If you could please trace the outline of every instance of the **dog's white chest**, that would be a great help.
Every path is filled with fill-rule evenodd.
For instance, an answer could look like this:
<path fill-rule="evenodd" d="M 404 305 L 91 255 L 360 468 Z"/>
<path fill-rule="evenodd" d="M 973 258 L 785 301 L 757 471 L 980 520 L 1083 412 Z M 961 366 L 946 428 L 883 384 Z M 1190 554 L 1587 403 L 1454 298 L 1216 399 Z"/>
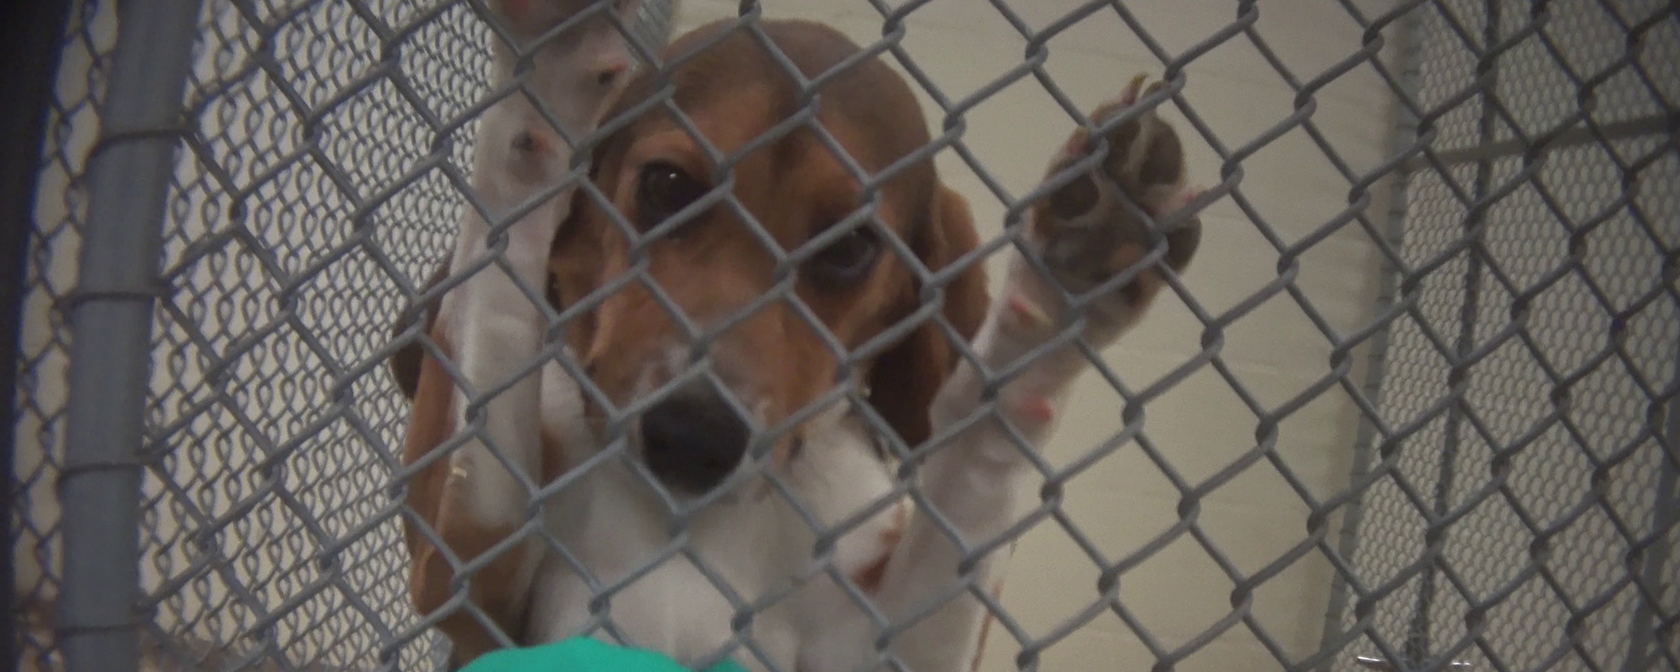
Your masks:
<path fill-rule="evenodd" d="M 527 639 L 533 642 L 555 641 L 582 632 L 612 642 L 615 632 L 637 646 L 658 650 L 686 664 L 700 663 L 732 643 L 739 613 L 751 613 L 746 629 L 757 652 L 737 649 L 729 657 L 753 672 L 768 669 L 757 658 L 762 654 L 783 669 L 794 670 L 809 635 L 832 619 L 835 609 L 855 608 L 824 574 L 809 577 L 816 534 L 783 495 L 767 490 L 712 505 L 689 521 L 681 539 L 670 536 L 676 527 L 642 480 L 621 463 L 604 464 L 548 504 L 548 528 L 568 553 L 548 553 L 535 579 Z M 890 474 L 864 447 L 847 445 L 811 445 L 787 480 L 806 510 L 831 523 L 847 517 L 890 491 Z M 895 512 L 889 508 L 840 538 L 830 560 L 836 568 L 850 576 L 883 557 Z M 588 579 L 575 566 L 587 568 Z"/>

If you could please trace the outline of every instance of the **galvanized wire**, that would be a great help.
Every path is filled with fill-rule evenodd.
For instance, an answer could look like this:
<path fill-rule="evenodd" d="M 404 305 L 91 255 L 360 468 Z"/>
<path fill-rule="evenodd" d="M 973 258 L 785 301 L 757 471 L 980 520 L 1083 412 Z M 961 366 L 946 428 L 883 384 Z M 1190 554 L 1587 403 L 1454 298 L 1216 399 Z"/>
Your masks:
<path fill-rule="evenodd" d="M 1645 576 L 1675 576 L 1672 477 L 1678 465 L 1676 435 L 1659 420 L 1674 415 L 1676 343 L 1680 335 L 1673 271 L 1677 168 L 1673 145 L 1677 42 L 1675 8 L 1657 3 L 1553 3 L 1535 9 L 1512 2 L 1433 2 L 1421 16 L 1416 107 L 1420 135 L 1451 162 L 1426 157 L 1406 176 L 1398 306 L 1408 314 L 1391 325 L 1379 408 L 1396 431 L 1374 433 L 1367 447 L 1379 453 L 1351 559 L 1362 583 L 1342 620 L 1372 625 L 1385 639 L 1355 644 L 1373 658 L 1400 657 L 1419 668 L 1459 661 L 1478 669 L 1673 669 L 1677 664 L 1670 586 L 1643 584 Z"/>
<path fill-rule="evenodd" d="M 1012 193 L 968 144 L 965 116 L 1012 85 L 1035 81 L 1087 131 L 1099 129 L 1045 69 L 1052 39 L 1099 12 L 1115 16 L 1160 63 L 1168 86 L 1141 104 L 1169 108 L 1186 121 L 1181 135 L 1217 155 L 1219 181 L 1197 205 L 1228 198 L 1279 260 L 1277 277 L 1227 309 L 1210 311 L 1174 276 L 1168 286 L 1203 331 L 1202 351 L 1140 388 L 1084 348 L 1122 403 L 1120 431 L 1069 464 L 1052 464 L 1021 445 L 1041 480 L 1042 503 L 1007 537 L 964 548 L 971 561 L 1041 526 L 1059 528 L 1101 573 L 1087 607 L 1036 633 L 972 580 L 957 589 L 983 602 L 1018 648 L 1021 669 L 1039 669 L 1041 653 L 1099 618 L 1114 618 L 1169 670 L 1221 637 L 1251 637 L 1285 670 L 1328 669 L 1444 669 L 1455 660 L 1492 670 L 1680 670 L 1679 572 L 1680 374 L 1680 161 L 1674 137 L 1680 88 L 1680 9 L 1660 2 L 1404 0 L 1376 11 L 1356 1 L 1337 5 L 1366 32 L 1363 47 L 1317 74 L 1294 73 L 1258 26 L 1259 2 L 1236 2 L 1227 25 L 1178 54 L 1162 46 L 1124 2 L 1092 1 L 1036 30 L 1005 0 L 988 4 L 1028 45 L 1019 64 L 962 97 L 949 96 L 904 47 L 907 18 L 927 3 L 863 2 L 880 17 L 881 39 L 864 48 L 901 68 L 944 118 L 931 143 L 875 176 L 855 164 L 807 106 L 746 147 L 727 154 L 708 144 L 670 98 L 656 96 L 635 113 L 662 109 L 695 135 L 722 177 L 706 201 L 750 223 L 777 261 L 777 288 L 703 330 L 652 282 L 642 282 L 675 323 L 700 344 L 775 302 L 790 304 L 848 368 L 928 322 L 961 341 L 938 311 L 945 284 L 1018 240 L 1015 227 L 942 270 L 927 270 L 896 236 L 882 236 L 924 286 L 924 307 L 849 352 L 790 293 L 793 269 L 830 237 L 782 251 L 731 192 L 730 166 L 750 149 L 802 128 L 833 150 L 864 189 L 864 204 L 831 233 L 878 226 L 872 194 L 897 167 L 952 151 L 1017 223 L 1028 205 L 1075 174 L 1072 170 L 1029 193 Z M 400 491 L 416 468 L 400 464 L 407 405 L 383 369 L 399 314 L 430 297 L 422 283 L 446 256 L 469 200 L 463 194 L 478 114 L 492 98 L 481 4 L 411 0 L 214 0 L 202 10 L 167 209 L 144 432 L 136 630 L 157 669 L 274 670 L 419 670 L 442 666 L 448 645 L 409 606 Z M 65 370 L 72 347 L 61 308 L 72 300 L 87 217 L 86 150 L 117 121 L 103 118 L 116 29 L 112 3 L 85 0 L 70 22 L 30 244 L 26 330 L 19 358 L 19 452 L 13 512 L 20 606 L 43 614 L 63 590 L 61 512 L 52 488 L 64 470 Z M 1140 452 L 1178 495 L 1177 523 L 1119 557 L 1103 549 L 1062 506 L 1068 482 L 1124 448 Z M 1202 371 L 1218 377 L 1252 414 L 1256 439 L 1236 461 L 1197 481 L 1142 429 L 1143 411 Z M 1288 400 L 1264 404 L 1220 354 L 1225 332 L 1270 299 L 1296 306 L 1333 348 L 1327 371 Z M 1208 496 L 1258 464 L 1276 473 L 1310 510 L 1303 539 L 1258 568 L 1239 566 L 1199 519 Z M 1239 189 L 1246 161 L 1289 133 L 1304 134 L 1348 186 L 1347 208 L 1302 236 L 1286 235 Z M 1193 637 L 1157 636 L 1120 595 L 1120 581 L 1174 543 L 1193 546 L 1232 584 L 1230 613 Z M 1241 144 L 1224 140 L 1184 95 L 1188 66 L 1224 45 L 1248 44 L 1296 96 L 1293 110 Z M 1386 263 L 1387 290 L 1360 329 L 1338 329 L 1297 282 L 1301 258 L 1333 234 L 1364 235 Z M 1316 400 L 1335 393 L 1351 398 L 1364 423 L 1348 486 L 1326 496 L 1280 455 L 1278 427 Z M 1351 72 L 1370 69 L 1390 88 L 1404 119 L 1389 156 L 1373 169 L 1347 159 L 1315 116 L 1318 94 Z M 1252 612 L 1256 593 L 1308 556 L 1328 562 L 1336 585 L 1321 647 L 1302 657 Z M 861 515 L 824 529 L 807 573 L 771 595 L 741 597 L 677 535 L 652 563 L 610 584 L 589 576 L 596 627 L 614 633 L 609 598 L 668 558 L 685 557 L 748 619 L 814 578 L 833 577 L 866 610 L 864 595 L 835 565 L 829 542 L 865 519 Z M 601 464 L 618 461 L 654 485 L 615 429 L 605 452 L 533 495 L 550 497 Z M 18 636 L 27 668 L 64 669 L 43 615 Z M 663 45 L 674 19 L 668 3 L 648 1 L 634 26 L 640 41 Z M 632 407 L 614 409 L 612 427 L 693 378 L 724 388 L 707 359 Z M 842 400 L 867 409 L 857 391 L 838 387 L 768 435 Z M 735 28 L 767 44 L 759 3 L 744 2 Z M 553 534 L 534 523 L 521 530 L 587 573 Z M 621 282 L 549 317 L 560 325 L 622 287 Z M 717 657 L 763 654 L 743 627 Z M 773 60 L 806 90 L 835 73 L 808 78 L 774 47 Z M 682 222 L 643 234 L 607 208 L 639 248 Z M 889 453 L 910 463 L 924 454 L 884 431 Z M 557 359 L 576 375 L 576 363 L 554 346 L 530 361 Z M 907 481 L 892 494 L 920 498 Z M 585 180 L 585 198 L 608 200 Z"/>

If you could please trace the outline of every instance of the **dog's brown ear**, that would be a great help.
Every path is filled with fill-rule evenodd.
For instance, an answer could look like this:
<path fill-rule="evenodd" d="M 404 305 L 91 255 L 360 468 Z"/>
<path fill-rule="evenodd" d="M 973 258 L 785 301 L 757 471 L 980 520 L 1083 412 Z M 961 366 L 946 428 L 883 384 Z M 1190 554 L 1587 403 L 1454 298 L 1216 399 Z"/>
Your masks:
<path fill-rule="evenodd" d="M 425 350 L 418 340 L 414 340 L 398 349 L 388 360 L 392 376 L 406 399 L 413 400 L 417 391 Z M 418 322 L 424 321 L 424 333 L 431 334 L 441 303 L 441 295 L 421 305 L 410 306 L 399 315 L 393 327 L 392 336 L 394 341 Z M 427 292 L 435 288 L 449 276 L 449 261 L 445 258 L 421 291 Z"/>
<path fill-rule="evenodd" d="M 870 376 L 871 404 L 911 448 L 926 440 L 931 432 L 929 410 L 935 395 L 958 361 L 959 354 L 942 329 L 930 321 L 921 325 L 897 346 L 878 357 Z M 966 199 L 952 189 L 941 185 L 933 207 L 931 223 L 911 241 L 911 247 L 929 270 L 937 272 L 977 247 L 979 238 Z M 965 346 L 974 338 L 990 305 L 983 260 L 976 260 L 945 286 L 942 315 L 962 337 Z"/>

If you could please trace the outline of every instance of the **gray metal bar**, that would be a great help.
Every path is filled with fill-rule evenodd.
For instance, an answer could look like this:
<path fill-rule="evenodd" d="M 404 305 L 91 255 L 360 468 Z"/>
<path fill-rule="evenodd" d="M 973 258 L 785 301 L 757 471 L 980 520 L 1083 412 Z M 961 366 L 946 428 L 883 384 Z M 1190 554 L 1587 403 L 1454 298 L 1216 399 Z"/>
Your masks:
<path fill-rule="evenodd" d="M 1415 99 L 1421 80 L 1421 36 L 1424 26 L 1424 12 L 1417 12 L 1406 19 L 1397 36 L 1399 75 L 1404 95 Z M 1385 224 L 1387 242 L 1394 250 L 1401 250 L 1405 233 L 1408 202 L 1407 189 L 1413 170 L 1402 164 L 1393 177 L 1391 200 Z M 1382 389 L 1393 325 L 1386 326 L 1372 335 L 1363 392 L 1374 408 L 1381 408 Z M 1329 647 L 1344 634 L 1342 620 L 1350 604 L 1349 585 L 1340 573 L 1334 573 L 1321 639 L 1321 649 Z M 1364 493 L 1360 492 L 1349 500 L 1337 541 L 1337 552 L 1350 565 L 1358 550 L 1360 525 L 1363 521 Z M 1368 474 L 1373 460 L 1377 424 L 1367 418 L 1361 421 L 1356 438 L 1348 482 L 1350 487 Z M 1391 151 L 1398 152 L 1416 144 L 1418 119 L 1405 104 L 1396 104 L 1395 132 L 1391 141 Z M 1400 269 L 1388 268 L 1379 277 L 1379 289 L 1372 315 L 1381 315 L 1394 305 L 1398 290 Z M 1317 668 L 1319 672 L 1331 672 L 1335 658 L 1327 656 Z"/>
<path fill-rule="evenodd" d="M 1473 162 L 1482 162 L 1505 157 L 1518 156 L 1534 150 L 1554 151 L 1577 146 L 1600 143 L 1600 136 L 1584 126 L 1575 126 L 1560 133 L 1546 142 L 1531 146 L 1518 139 L 1484 142 L 1471 147 L 1435 153 L 1435 158 L 1445 166 Z M 1598 131 L 1606 140 L 1621 140 L 1673 133 L 1680 124 L 1680 112 L 1666 115 L 1653 115 L 1598 125 Z M 1423 170 L 1430 166 L 1429 159 L 1420 155 L 1407 160 L 1403 165 L 1407 171 Z"/>
<path fill-rule="evenodd" d="M 1664 567 L 1669 563 L 1671 546 L 1663 541 L 1667 535 L 1676 533 L 1680 525 L 1680 444 L 1680 389 L 1669 400 L 1666 415 L 1666 430 L 1658 435 L 1663 437 L 1659 447 L 1666 453 L 1659 466 L 1660 470 L 1654 493 L 1652 507 L 1653 545 L 1645 551 L 1644 562 L 1639 581 L 1645 589 L 1656 594 L 1659 600 L 1668 594 L 1663 584 L 1675 581 L 1673 576 L 1665 576 Z M 1657 609 L 1640 599 L 1630 624 L 1629 648 L 1624 668 L 1625 672 L 1643 672 L 1656 669 L 1661 641 L 1656 636 L 1659 625 Z M 1680 344 L 1676 341 L 1675 385 L 1680 388 Z"/>
<path fill-rule="evenodd" d="M 63 48 L 58 39 L 64 34 L 72 4 L 69 0 L 36 0 L 18 5 L 0 32 L 0 63 L 10 64 L 11 72 L 0 84 L 0 98 L 10 103 L 0 107 L 0 215 L 0 351 L 13 363 L 19 355 L 29 241 L 35 220 L 35 200 L 53 82 Z M 6 510 L 0 525 L 7 540 L 19 539 L 13 516 L 29 512 L 15 500 L 21 490 L 26 497 L 28 488 L 19 486 L 16 473 L 17 421 L 23 414 L 18 405 L 18 366 L 12 363 L 0 370 L 0 425 L 8 429 L 0 431 L 0 499 Z M 8 607 L 0 617 L 0 631 L 8 634 L 0 644 L 0 669 L 16 669 L 20 662 L 18 603 L 15 554 L 6 552 L 0 560 L 0 603 Z"/>
<path fill-rule="evenodd" d="M 139 591 L 139 513 L 142 467 L 138 453 L 141 447 L 151 348 L 151 331 L 165 209 L 201 0 L 120 3 L 119 26 L 101 141 L 89 159 L 90 201 L 77 289 L 67 309 L 72 336 L 64 466 L 58 486 L 63 513 L 64 568 L 58 612 L 58 638 L 70 672 L 132 672 L 137 669 L 139 639 L 134 614 Z"/>
<path fill-rule="evenodd" d="M 1444 530 L 1437 538 L 1436 547 L 1427 549 L 1433 558 L 1422 573 L 1405 649 L 1407 660 L 1402 662 L 1407 670 L 1429 660 L 1431 632 L 1430 614 L 1435 596 L 1437 571 L 1448 536 Z M 1455 338 L 1453 367 L 1462 366 L 1474 349 L 1483 269 L 1483 256 L 1473 247 L 1467 251 L 1466 266 L 1463 277 L 1464 295 L 1459 314 L 1459 332 Z M 1449 510 L 1461 434 L 1464 422 L 1461 398 L 1448 408 L 1438 463 L 1438 474 L 1433 496 L 1433 515 L 1439 521 Z M 1497 115 L 1493 99 L 1498 96 L 1499 72 L 1496 56 L 1480 91 L 1482 107 L 1478 125 L 1479 142 L 1484 145 L 1490 143 L 1495 132 Z M 1486 14 L 1482 37 L 1484 45 L 1498 44 L 1500 37 L 1500 0 L 1486 0 L 1484 5 Z M 1478 203 L 1488 195 L 1492 176 L 1492 159 L 1481 159 L 1476 165 L 1472 196 Z M 1489 209 L 1472 207 L 1463 224 L 1465 235 L 1473 237 L 1479 236 L 1474 231 L 1482 225 Z M 1461 389 L 1467 389 L 1471 378 L 1469 371 L 1463 370 L 1458 384 Z"/>

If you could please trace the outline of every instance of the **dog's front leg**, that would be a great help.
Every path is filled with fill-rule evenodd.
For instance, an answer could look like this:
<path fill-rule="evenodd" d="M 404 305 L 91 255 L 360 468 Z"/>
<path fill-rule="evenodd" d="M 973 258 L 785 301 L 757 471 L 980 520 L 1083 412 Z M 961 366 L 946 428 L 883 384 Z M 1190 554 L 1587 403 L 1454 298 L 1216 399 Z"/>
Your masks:
<path fill-rule="evenodd" d="M 852 672 L 870 669 L 894 669 L 892 658 L 912 672 L 966 672 L 974 666 L 989 611 L 971 591 L 994 592 L 999 588 L 1010 545 L 1004 537 L 1031 507 L 1033 486 L 1040 481 L 1028 455 L 1047 439 L 1072 381 L 1090 364 L 1076 346 L 1067 343 L 1042 354 L 1033 352 L 1076 324 L 1084 325 L 1080 336 L 1096 350 L 1110 344 L 1140 319 L 1164 283 L 1159 268 L 1183 269 L 1199 241 L 1199 222 L 1191 216 L 1166 233 L 1166 256 L 1147 266 L 1138 263 L 1154 249 L 1145 220 L 1132 216 L 1127 200 L 1159 219 L 1181 208 L 1192 195 L 1182 187 L 1182 149 L 1173 130 L 1148 110 L 1107 133 L 1108 155 L 1098 167 L 1056 191 L 1031 213 L 1025 246 L 1049 271 L 1048 277 L 1019 255 L 1011 260 L 1004 292 L 997 297 L 973 345 L 983 370 L 964 360 L 943 386 L 930 411 L 936 437 L 951 428 L 962 430 L 935 446 L 919 468 L 921 502 L 890 560 L 873 602 L 892 625 L 885 631 L 870 623 L 852 623 L 850 653 L 838 666 L 817 665 L 812 672 Z M 1078 296 L 1109 282 L 1122 273 L 1133 273 L 1132 281 L 1094 299 L 1077 318 L 1058 286 Z M 1099 144 L 1078 132 L 1052 166 L 1053 176 L 1095 152 Z M 1099 125 L 1134 107 L 1142 87 L 1140 77 L 1117 99 L 1091 115 Z M 1017 374 L 1003 382 L 996 376 L 1035 354 Z M 878 643 L 885 640 L 890 656 L 877 660 Z M 972 551 L 995 544 L 989 554 Z"/>

